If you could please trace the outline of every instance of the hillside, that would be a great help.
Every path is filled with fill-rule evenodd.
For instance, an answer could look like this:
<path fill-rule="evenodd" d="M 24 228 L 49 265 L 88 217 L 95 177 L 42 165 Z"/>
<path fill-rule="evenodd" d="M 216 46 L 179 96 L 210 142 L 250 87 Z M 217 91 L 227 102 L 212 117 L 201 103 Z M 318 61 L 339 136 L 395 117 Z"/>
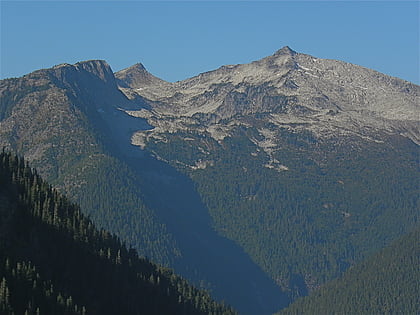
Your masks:
<path fill-rule="evenodd" d="M 167 269 L 160 267 L 145 259 L 139 257 L 133 248 L 128 248 L 115 236 L 104 230 L 97 229 L 93 223 L 81 213 L 80 208 L 56 191 L 21 159 L 3 151 L 0 155 L 0 289 L 0 313 L 5 314 L 92 314 L 236 314 L 233 310 L 213 301 L 207 292 L 201 291 L 191 286 L 184 280 Z"/>
<path fill-rule="evenodd" d="M 177 246 L 164 225 L 158 220 L 153 212 L 145 206 L 135 188 L 138 179 L 119 158 L 121 149 L 116 146 L 124 142 L 114 140 L 125 137 L 125 141 L 129 142 L 130 136 L 124 128 L 133 128 L 129 119 L 124 120 L 125 114 L 117 108 L 135 109 L 140 106 L 129 102 L 117 89 L 114 76 L 108 64 L 103 61 L 87 61 L 73 65 L 64 64 L 48 69 L 38 70 L 21 78 L 2 80 L 0 84 L 1 115 L 0 142 L 1 146 L 25 156 L 44 178 L 79 204 L 98 226 L 119 234 L 124 241 L 138 249 L 140 253 L 167 265 Z M 111 117 L 114 122 L 123 120 L 123 123 L 110 123 Z M 130 224 L 131 220 L 137 222 L 135 225 Z"/>
<path fill-rule="evenodd" d="M 289 307 L 277 314 L 286 315 L 303 314 L 418 314 L 420 310 L 420 303 L 418 297 L 420 290 L 420 248 L 419 244 L 420 234 L 419 228 L 395 241 L 389 246 L 357 265 L 349 269 L 342 277 L 329 283 L 308 297 L 299 299 Z"/>
<path fill-rule="evenodd" d="M 299 53 L 286 46 L 268 57 L 244 65 L 228 65 L 179 82 L 166 82 L 149 73 L 141 63 L 114 74 L 105 61 L 93 60 L 36 71 L 21 78 L 2 80 L 0 84 L 0 145 L 25 156 L 53 186 L 77 202 L 95 224 L 115 234 L 141 254 L 172 268 L 197 286 L 209 289 L 214 298 L 226 301 L 242 314 L 270 314 L 285 307 L 299 297 L 309 294 L 382 249 L 418 225 L 419 193 L 419 86 L 375 71 L 341 61 L 322 59 Z"/>
<path fill-rule="evenodd" d="M 113 74 L 106 62 L 98 60 L 82 62 L 74 65 L 63 64 L 52 68 L 36 71 L 21 78 L 2 80 L 0 84 L 1 107 L 6 109 L 0 123 L 0 145 L 25 156 L 41 175 L 73 201 L 79 203 L 84 213 L 90 217 L 96 225 L 118 235 L 122 241 L 136 249 L 140 255 L 148 257 L 156 262 L 172 268 L 199 287 L 211 290 L 213 298 L 227 301 L 242 312 L 250 314 L 269 314 L 288 303 L 288 298 L 264 272 L 247 255 L 237 244 L 217 234 L 211 227 L 211 219 L 208 212 L 190 179 L 169 165 L 160 161 L 132 145 L 130 139 L 134 131 L 152 128 L 145 121 L 128 115 L 126 111 L 149 107 L 140 95 L 131 101 L 119 91 Z"/>
<path fill-rule="evenodd" d="M 126 111 L 134 117 L 145 118 L 154 128 L 133 133 L 132 142 L 191 177 L 212 218 L 215 229 L 222 235 L 238 243 L 292 298 L 306 294 L 339 275 L 350 266 L 364 259 L 416 225 L 418 221 L 419 131 L 419 106 L 420 86 L 358 66 L 340 61 L 321 59 L 295 52 L 287 46 L 270 56 L 248 64 L 225 66 L 183 81 L 172 83 L 157 82 L 145 74 L 146 70 L 129 68 L 116 74 L 123 90 L 129 98 L 134 94 L 141 96 L 149 106 L 138 111 Z M 136 75 L 143 79 L 140 85 L 131 78 Z"/>

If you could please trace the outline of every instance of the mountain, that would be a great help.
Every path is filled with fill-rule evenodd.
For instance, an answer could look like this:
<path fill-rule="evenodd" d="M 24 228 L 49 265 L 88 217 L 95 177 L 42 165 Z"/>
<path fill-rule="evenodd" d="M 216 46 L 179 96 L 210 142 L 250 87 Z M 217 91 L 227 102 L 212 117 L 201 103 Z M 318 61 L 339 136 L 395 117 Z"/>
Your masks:
<path fill-rule="evenodd" d="M 2 80 L 0 84 L 0 145 L 24 155 L 58 189 L 78 203 L 97 225 L 118 235 L 122 240 L 153 260 L 171 267 L 197 285 L 210 289 L 214 297 L 225 300 L 243 314 L 269 314 L 283 308 L 300 296 L 309 294 L 411 230 L 418 224 L 419 128 L 418 109 L 420 86 L 358 66 L 339 61 L 315 58 L 284 47 L 271 56 L 247 64 L 225 66 L 183 81 L 171 83 L 152 76 L 140 63 L 114 74 L 105 61 L 90 61 L 36 71 L 21 78 Z"/>
<path fill-rule="evenodd" d="M 128 115 L 127 111 L 148 108 L 148 104 L 139 96 L 129 99 L 118 89 L 114 75 L 106 62 L 93 60 L 70 65 L 66 64 L 33 72 L 21 78 L 3 80 L 0 84 L 2 119 L 0 123 L 0 146 L 23 155 L 50 182 L 73 201 L 79 203 L 84 212 L 100 227 L 118 235 L 124 242 L 155 262 L 171 267 L 198 286 L 212 291 L 213 296 L 220 300 L 225 300 L 245 314 L 269 314 L 288 303 L 288 298 L 248 255 L 235 243 L 217 234 L 211 227 L 211 219 L 191 180 L 183 174 L 132 145 L 130 141 L 133 132 L 152 128 L 146 121 Z"/>
<path fill-rule="evenodd" d="M 1 105 L 1 118 L 0 139 L 1 146 L 25 156 L 50 183 L 79 203 L 99 226 L 115 233 L 124 231 L 124 236 L 120 234 L 124 241 L 161 262 L 168 262 L 169 248 L 177 249 L 164 225 L 159 222 L 153 212 L 144 205 L 135 188 L 137 179 L 119 157 L 122 153 L 129 154 L 130 128 L 137 130 L 147 124 L 134 119 L 124 119 L 126 115 L 121 109 L 134 109 L 140 107 L 135 103 L 130 101 L 118 90 L 113 73 L 106 61 L 84 61 L 75 65 L 62 64 L 49 69 L 39 70 L 21 78 L 2 80 L 0 85 Z M 130 220 L 136 221 L 136 224 L 129 224 Z M 121 147 L 123 142 L 127 142 L 127 146 Z"/>
<path fill-rule="evenodd" d="M 272 124 L 279 128 L 294 128 L 294 130 L 307 130 L 322 138 L 353 135 L 359 137 L 370 137 L 375 140 L 374 134 L 383 132 L 403 134 L 415 142 L 419 143 L 418 122 L 418 107 L 419 87 L 409 82 L 387 76 L 372 70 L 340 61 L 320 59 L 307 55 L 297 53 L 285 46 L 273 55 L 248 64 L 224 66 L 220 68 L 183 81 L 172 83 L 158 81 L 143 68 L 139 70 L 135 67 L 128 68 L 117 73 L 123 92 L 127 91 L 126 85 L 150 101 L 152 110 L 137 112 L 137 116 L 144 116 L 151 121 L 163 119 L 169 126 L 159 126 L 150 131 L 151 137 L 163 131 L 186 130 L 192 125 L 199 124 L 201 128 L 206 127 L 206 131 L 216 140 L 230 135 L 229 122 L 246 125 L 243 117 L 253 116 L 260 121 Z M 171 119 L 177 118 L 172 126 Z M 141 80 L 133 80 L 137 75 Z"/>
<path fill-rule="evenodd" d="M 326 285 L 311 296 L 300 299 L 278 314 L 313 314 L 317 313 L 340 314 L 417 314 L 420 309 L 420 304 L 418 299 L 420 272 L 419 266 L 420 250 L 418 241 L 420 237 L 420 228 L 395 241 L 390 245 L 361 263 L 351 268 L 341 277 Z"/>
<path fill-rule="evenodd" d="M 350 266 L 364 259 L 413 227 L 418 221 L 419 104 L 420 86 L 342 61 L 320 59 L 295 52 L 287 46 L 270 56 L 248 64 L 225 66 L 180 82 L 166 83 L 144 80 L 141 85 L 132 84 L 126 78 L 135 75 L 131 67 L 116 74 L 122 91 L 130 98 L 134 93 L 144 98 L 150 107 L 137 111 L 126 111 L 134 117 L 145 118 L 153 128 L 136 132 L 132 138 L 132 142 L 191 177 L 212 217 L 215 229 L 222 235 L 236 242 L 292 297 L 304 295 L 339 275 Z"/>
<path fill-rule="evenodd" d="M 97 229 L 93 223 L 81 213 L 80 208 L 57 192 L 20 158 L 3 151 L 0 155 L 0 277 L 0 313 L 5 314 L 173 314 L 236 314 L 231 308 L 213 302 L 207 292 L 198 290 L 167 269 L 162 268 L 139 256 L 134 249 L 125 247 L 117 237 L 104 230 Z"/>

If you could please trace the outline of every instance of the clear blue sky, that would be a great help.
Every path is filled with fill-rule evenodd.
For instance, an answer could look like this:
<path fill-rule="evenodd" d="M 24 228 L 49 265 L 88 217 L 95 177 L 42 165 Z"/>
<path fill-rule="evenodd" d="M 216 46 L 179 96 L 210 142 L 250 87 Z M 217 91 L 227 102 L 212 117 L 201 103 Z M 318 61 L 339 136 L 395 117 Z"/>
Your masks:
<path fill-rule="evenodd" d="M 169 81 L 181 80 L 226 64 L 246 63 L 270 55 L 286 44 L 296 51 L 313 55 L 320 58 L 337 59 L 357 64 L 419 84 L 419 1 L 375 1 L 371 2 L 317 1 L 269 1 L 265 2 L 243 1 L 148 2 L 142 1 L 72 1 L 68 2 L 60 1 L 5 1 L 1 0 L 1 78 L 20 76 L 35 70 L 66 62 L 71 63 L 91 59 L 105 59 L 116 72 L 140 61 L 154 75 Z"/>

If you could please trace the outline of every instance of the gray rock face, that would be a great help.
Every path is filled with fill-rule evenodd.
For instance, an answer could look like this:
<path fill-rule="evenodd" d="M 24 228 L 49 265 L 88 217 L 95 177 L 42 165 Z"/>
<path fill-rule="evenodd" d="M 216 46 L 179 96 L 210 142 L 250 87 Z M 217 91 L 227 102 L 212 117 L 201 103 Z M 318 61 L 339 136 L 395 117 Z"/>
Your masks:
<path fill-rule="evenodd" d="M 85 156 L 98 149 L 97 141 L 92 137 L 87 117 L 95 121 L 97 126 L 101 126 L 112 119 L 111 126 L 120 121 L 120 116 L 130 117 L 118 108 L 131 109 L 138 108 L 135 103 L 129 100 L 118 89 L 114 75 L 110 67 L 105 61 L 96 60 L 77 63 L 75 65 L 65 64 L 58 65 L 52 68 L 39 70 L 19 78 L 2 80 L 0 84 L 0 146 L 19 152 L 24 153 L 26 158 L 34 164 L 43 175 L 51 180 L 59 176 L 60 171 L 51 167 L 50 159 L 66 159 L 66 154 Z M 112 129 L 114 134 L 122 134 L 129 126 L 126 121 Z M 128 143 L 131 136 L 126 135 Z"/>
<path fill-rule="evenodd" d="M 24 77 L 30 77 L 36 74 L 44 74 L 53 80 L 57 83 L 59 82 L 63 85 L 73 85 L 75 81 L 81 81 L 90 85 L 94 82 L 111 88 L 115 86 L 115 80 L 114 75 L 109 65 L 104 60 L 91 60 L 89 61 L 80 62 L 73 65 L 67 64 L 60 64 L 50 69 L 40 70 L 30 74 Z"/>
<path fill-rule="evenodd" d="M 352 134 L 363 137 L 368 137 L 380 141 L 377 135 L 381 133 L 401 134 L 420 144 L 419 121 L 419 105 L 420 87 L 407 81 L 391 77 L 369 69 L 340 61 L 321 59 L 295 52 L 288 47 L 284 47 L 271 56 L 247 64 L 223 66 L 216 70 L 204 73 L 192 78 L 174 83 L 165 82 L 145 73 L 145 69 L 134 66 L 116 73 L 123 92 L 132 98 L 134 93 L 148 99 L 151 107 L 149 111 L 131 112 L 133 116 L 146 117 L 156 130 L 134 136 L 140 145 L 146 137 L 153 137 L 163 132 L 189 129 L 193 125 L 201 126 L 215 138 L 229 134 L 229 124 L 245 124 L 243 117 L 264 115 L 263 122 L 294 129 L 308 129 L 319 137 L 335 137 L 341 134 Z M 216 135 L 212 130 L 224 130 Z"/>
<path fill-rule="evenodd" d="M 116 74 L 116 78 L 117 78 L 120 85 L 127 88 L 131 87 L 136 89 L 144 87 L 143 86 L 164 84 L 164 81 L 156 77 L 149 73 L 146 69 L 141 63 L 138 63 L 126 69 L 120 71 Z"/>

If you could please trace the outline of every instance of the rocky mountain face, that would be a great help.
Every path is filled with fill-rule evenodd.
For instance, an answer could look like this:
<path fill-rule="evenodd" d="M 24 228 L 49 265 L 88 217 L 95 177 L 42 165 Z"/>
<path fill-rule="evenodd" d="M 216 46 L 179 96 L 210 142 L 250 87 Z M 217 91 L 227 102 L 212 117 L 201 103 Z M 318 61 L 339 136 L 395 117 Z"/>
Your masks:
<path fill-rule="evenodd" d="M 130 93 L 135 92 L 151 101 L 151 110 L 132 113 L 134 116 L 147 118 L 155 128 L 146 134 L 142 133 L 138 134 L 136 140 L 140 145 L 143 138 L 167 131 L 186 130 L 191 126 L 198 125 L 203 128 L 216 140 L 223 139 L 232 129 L 229 124 L 247 124 L 243 117 L 260 115 L 259 121 L 272 124 L 280 128 L 289 128 L 299 130 L 306 129 L 323 138 L 351 134 L 360 137 L 370 137 L 375 140 L 374 134 L 384 132 L 404 135 L 419 144 L 418 106 L 420 91 L 418 86 L 399 79 L 390 77 L 369 69 L 339 61 L 319 59 L 308 55 L 297 53 L 285 46 L 273 55 L 249 64 L 225 66 L 183 81 L 172 83 L 158 81 L 146 72 L 145 68 L 128 68 L 115 74 L 130 90 L 122 86 L 122 91 Z M 142 78 L 136 81 L 133 77 Z"/>
<path fill-rule="evenodd" d="M 78 151 L 94 150 L 98 145 L 94 139 L 82 136 L 82 131 L 88 128 L 86 121 L 87 116 L 99 116 L 97 120 L 101 119 L 104 113 L 113 110 L 116 104 L 123 107 L 129 104 L 125 96 L 117 90 L 114 76 L 108 64 L 104 61 L 86 61 L 74 65 L 64 64 L 49 69 L 36 71 L 21 78 L 2 80 L 0 87 L 2 106 L 2 125 L 1 132 L 2 146 L 26 153 L 29 160 L 38 161 L 37 166 L 41 170 L 47 165 L 42 165 L 42 156 L 46 155 L 56 147 L 71 142 Z M 43 146 L 34 146 L 33 139 L 43 143 Z M 48 173 L 50 179 L 59 175 Z M 73 131 L 70 133 L 62 132 L 63 129 Z M 55 139 L 46 139 L 51 136 Z"/>
<path fill-rule="evenodd" d="M 120 233 L 125 242 L 146 251 L 138 250 L 143 254 L 163 259 L 165 248 L 176 248 L 165 229 L 153 213 L 145 207 L 134 188 L 136 180 L 119 157 L 138 153 L 132 153 L 130 144 L 131 130 L 147 127 L 146 123 L 130 117 L 122 110 L 139 109 L 138 103 L 129 100 L 118 90 L 113 72 L 105 61 L 95 60 L 78 63 L 74 65 L 62 64 L 49 69 L 38 70 L 21 78 L 6 79 L 0 82 L 1 111 L 0 132 L 0 145 L 6 149 L 24 155 L 30 163 L 34 167 L 57 188 L 82 205 L 86 214 L 90 215 L 100 227 L 105 228 L 115 233 L 124 229 L 125 237 Z M 132 219 L 138 220 L 141 224 L 127 226 L 125 222 Z M 154 246 L 154 241 L 162 244 L 163 251 Z M 121 202 L 121 198 L 126 198 L 131 201 Z M 138 233 L 141 225 L 142 233 Z"/>
<path fill-rule="evenodd" d="M 284 47 L 271 56 L 247 64 L 225 66 L 183 81 L 168 83 L 151 77 L 144 68 L 129 68 L 116 73 L 122 91 L 130 98 L 141 96 L 149 106 L 138 111 L 126 111 L 132 116 L 146 119 L 153 128 L 134 132 L 131 142 L 185 173 L 193 180 L 212 218 L 215 229 L 222 235 L 238 243 L 292 298 L 310 292 L 326 281 L 338 276 L 350 266 L 384 246 L 395 238 L 418 224 L 416 212 L 418 207 L 416 180 L 418 173 L 419 139 L 419 106 L 420 86 L 342 61 L 320 59 L 295 52 L 288 47 Z M 141 84 L 133 84 L 136 74 L 142 79 Z"/>
<path fill-rule="evenodd" d="M 227 66 L 175 83 L 166 82 L 148 73 L 143 65 L 137 64 L 114 74 L 105 61 L 89 61 L 36 71 L 21 78 L 2 80 L 0 84 L 0 145 L 24 155 L 46 178 L 80 204 L 96 223 L 116 234 L 142 254 L 171 267 L 195 283 L 211 289 L 214 296 L 225 300 L 244 314 L 267 314 L 275 312 L 299 296 L 306 295 L 418 225 L 419 86 L 369 69 L 339 61 L 321 59 L 298 53 L 285 46 L 273 55 L 248 64 Z"/>

